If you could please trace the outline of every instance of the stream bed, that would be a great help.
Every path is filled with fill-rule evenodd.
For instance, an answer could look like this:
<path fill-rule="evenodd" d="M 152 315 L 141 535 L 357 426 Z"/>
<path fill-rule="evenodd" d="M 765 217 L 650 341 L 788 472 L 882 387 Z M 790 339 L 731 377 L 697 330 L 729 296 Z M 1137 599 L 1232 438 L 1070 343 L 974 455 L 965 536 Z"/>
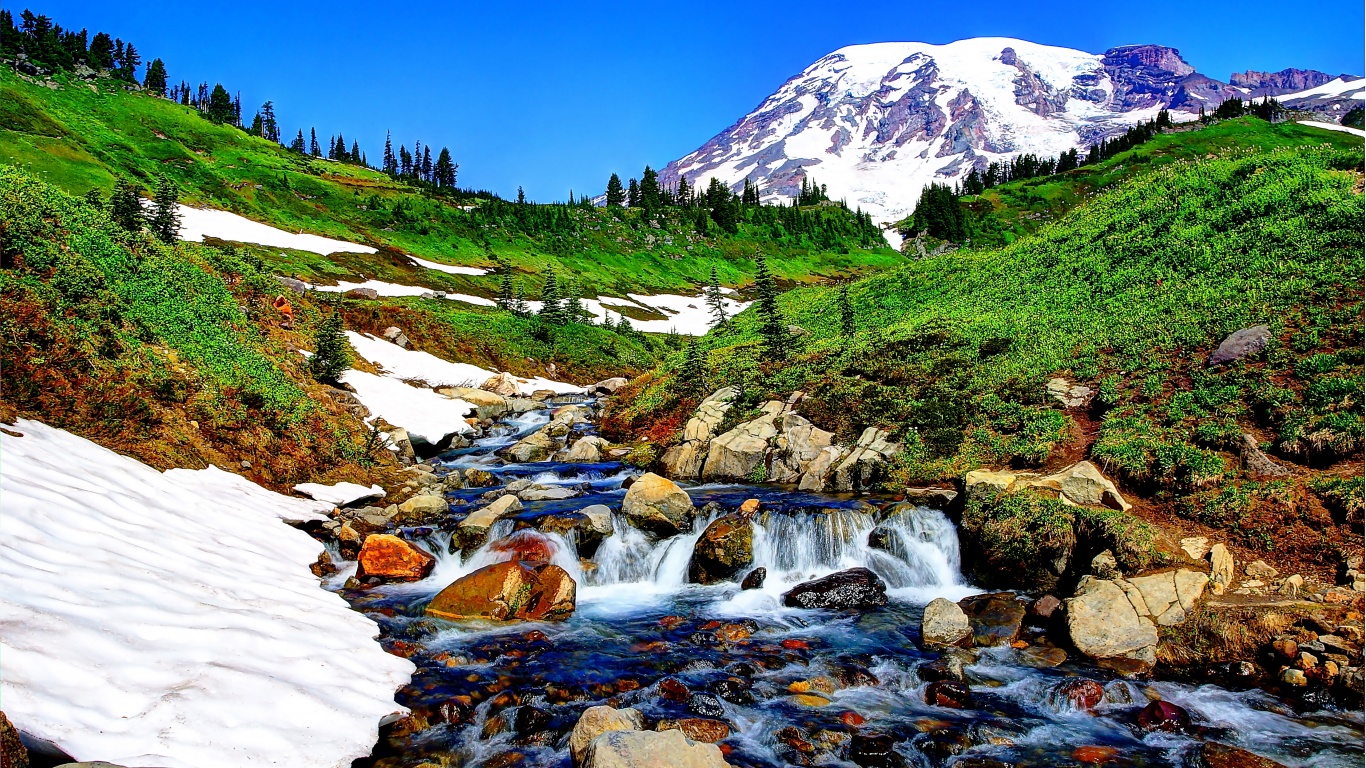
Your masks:
<path fill-rule="evenodd" d="M 422 581 L 360 588 L 346 580 L 355 566 L 347 562 L 327 584 L 381 625 L 384 647 L 415 662 L 418 670 L 397 699 L 414 714 L 387 726 L 367 766 L 571 766 L 568 735 L 584 709 L 601 704 L 639 709 L 648 728 L 673 727 L 717 743 L 732 766 L 830 765 L 945 766 L 1196 765 L 1196 748 L 1205 740 L 1235 745 L 1291 766 L 1361 766 L 1363 753 L 1362 711 L 1303 711 L 1265 692 L 1163 681 L 1130 681 L 1073 657 L 1054 667 L 1012 646 L 979 649 L 974 657 L 920 650 L 922 608 L 937 596 L 956 601 L 978 591 L 961 576 L 956 529 L 942 511 L 902 504 L 887 518 L 892 499 L 811 494 L 770 486 L 718 485 L 685 486 L 699 513 L 692 530 L 660 541 L 630 526 L 620 513 L 623 482 L 640 472 L 615 462 L 506 464 L 494 453 L 545 425 L 549 414 L 539 410 L 500 423 L 470 447 L 439 456 L 438 473 L 475 467 L 491 472 L 500 484 L 524 479 L 581 490 L 576 498 L 525 503 L 524 511 L 493 524 L 489 543 L 511 534 L 518 525 L 604 503 L 613 510 L 613 534 L 583 553 L 572 535 L 545 534 L 557 563 L 577 582 L 577 609 L 565 622 L 452 622 L 425 617 L 423 608 L 445 585 L 498 558 L 486 545 L 466 556 L 452 551 L 450 530 L 411 528 L 401 533 L 438 557 L 434 571 Z M 742 590 L 733 582 L 708 586 L 687 583 L 693 545 L 717 509 L 730 512 L 752 497 L 763 504 L 753 523 L 754 564 L 768 573 L 761 589 Z M 784 608 L 781 595 L 797 583 L 853 567 L 868 567 L 887 584 L 888 606 L 863 612 Z M 954 658 L 962 662 L 972 701 L 961 710 L 926 704 L 925 689 Z M 1187 709 L 1192 723 L 1184 732 L 1146 731 L 1137 724 L 1138 711 L 1157 698 Z M 480 506 L 477 499 L 492 488 L 453 491 L 452 523 Z M 1105 692 L 1098 706 L 1078 707 L 1070 695 L 1079 681 L 1093 681 Z M 850 755 L 855 734 L 874 734 L 884 753 Z M 868 534 L 878 525 L 884 531 L 882 548 L 869 548 Z"/>

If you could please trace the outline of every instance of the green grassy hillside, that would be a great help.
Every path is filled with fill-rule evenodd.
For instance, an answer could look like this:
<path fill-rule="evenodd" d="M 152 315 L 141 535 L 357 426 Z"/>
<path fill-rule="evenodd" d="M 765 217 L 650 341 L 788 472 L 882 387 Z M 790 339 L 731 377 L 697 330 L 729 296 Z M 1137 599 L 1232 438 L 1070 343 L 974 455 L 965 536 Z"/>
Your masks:
<path fill-rule="evenodd" d="M 1036 231 L 1102 191 L 1167 164 L 1201 158 L 1235 149 L 1261 151 L 1325 144 L 1347 150 L 1361 148 L 1362 140 L 1357 136 L 1290 122 L 1275 125 L 1256 117 L 1245 117 L 1219 122 L 1206 127 L 1195 124 L 1187 124 L 1094 165 L 1086 165 L 1066 173 L 1011 182 L 988 189 L 979 195 L 963 197 L 961 203 L 968 213 L 974 244 L 978 246 L 1000 245 Z M 909 219 L 900 226 L 909 227 Z"/>
<path fill-rule="evenodd" d="M 60 73 L 41 83 L 0 68 L 0 163 L 25 170 L 75 195 L 94 188 L 107 193 L 121 174 L 148 186 L 163 172 L 179 185 L 187 202 L 229 210 L 290 231 L 303 230 L 450 263 L 513 271 L 527 294 L 538 295 L 544 274 L 552 269 L 573 278 L 587 295 L 697 291 L 715 267 L 723 284 L 742 287 L 752 279 L 754 253 L 763 250 L 780 279 L 799 284 L 895 266 L 902 259 L 847 211 L 836 207 L 808 207 L 803 227 L 776 225 L 749 208 L 737 234 L 725 234 L 714 223 L 699 229 L 695 210 L 668 208 L 647 217 L 642 210 L 520 205 L 478 198 L 434 196 L 368 168 L 300 155 L 232 127 L 209 122 L 195 110 L 143 93 L 110 79 L 82 81 Z M 407 267 L 392 254 L 325 257 L 260 248 L 260 255 L 281 272 L 307 278 L 374 277 L 487 296 L 497 293 L 498 276 L 458 276 Z"/>
<path fill-rule="evenodd" d="M 805 288 L 781 296 L 783 318 L 808 330 L 785 360 L 763 359 L 755 308 L 737 318 L 733 334 L 707 336 L 706 389 L 736 384 L 749 405 L 799 389 L 810 394 L 801 411 L 848 441 L 869 425 L 891 428 L 905 447 L 887 486 L 960 480 L 966 471 L 983 466 L 1052 467 L 1089 456 L 1148 502 L 1231 532 L 1245 545 L 1329 558 L 1346 536 L 1336 525 L 1361 511 L 1363 152 L 1324 145 L 1226 151 L 1216 156 L 1170 161 L 1087 200 L 1052 224 L 1001 248 L 959 251 L 930 257 L 852 284 L 855 335 L 843 336 L 835 289 Z M 697 399 L 677 377 L 683 356 L 677 356 L 635 385 L 607 422 L 619 434 L 660 433 L 659 424 L 678 425 Z M 1243 327 L 1269 324 L 1274 339 L 1265 355 L 1241 364 L 1211 369 L 1205 361 L 1224 336 Z M 1293 479 L 1269 486 L 1244 480 L 1234 446 L 1245 431 L 1296 472 Z M 1045 399 L 1044 383 L 1055 375 L 1086 383 L 1098 391 L 1092 410 L 1067 412 Z"/>

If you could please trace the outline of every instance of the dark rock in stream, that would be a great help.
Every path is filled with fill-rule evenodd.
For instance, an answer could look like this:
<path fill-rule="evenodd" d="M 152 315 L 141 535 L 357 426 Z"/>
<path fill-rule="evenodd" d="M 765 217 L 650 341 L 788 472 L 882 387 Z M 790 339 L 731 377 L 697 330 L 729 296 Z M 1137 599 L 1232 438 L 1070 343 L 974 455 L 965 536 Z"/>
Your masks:
<path fill-rule="evenodd" d="M 1191 768 L 1286 768 L 1282 764 L 1240 748 L 1215 742 L 1204 742 L 1192 752 Z"/>
<path fill-rule="evenodd" d="M 714 682 L 708 686 L 710 691 L 726 701 L 741 705 L 752 705 L 755 701 L 753 693 L 749 690 L 751 686 L 748 681 L 737 677 L 731 677 Z"/>
<path fill-rule="evenodd" d="M 850 745 L 849 760 L 862 768 L 903 768 L 906 762 L 894 749 L 895 739 L 889 734 L 871 731 L 861 731 L 853 735 Z"/>
<path fill-rule="evenodd" d="M 1149 704 L 1138 713 L 1137 720 L 1139 727 L 1146 731 L 1160 730 L 1170 732 L 1184 732 L 1190 728 L 1190 718 L 1188 712 L 1183 708 L 1170 702 L 1162 701 L 1154 701 Z"/>
<path fill-rule="evenodd" d="M 968 618 L 971 625 L 974 645 L 985 647 L 1010 644 L 1019 637 L 1026 610 L 1024 605 L 1010 591 L 969 596 L 958 603 Z"/>
<path fill-rule="evenodd" d="M 707 693 L 692 693 L 688 700 L 688 711 L 701 717 L 712 718 L 722 718 L 725 714 L 724 708 L 717 696 Z"/>
<path fill-rule="evenodd" d="M 885 606 L 888 602 L 885 583 L 869 569 L 860 567 L 834 573 L 820 579 L 801 583 L 783 595 L 783 601 L 785 606 L 812 609 L 867 609 Z"/>
<path fill-rule="evenodd" d="M 718 518 L 708 525 L 695 544 L 693 555 L 688 566 L 688 578 L 690 582 L 702 584 L 713 584 L 718 582 L 732 580 L 753 562 L 752 539 L 752 524 L 739 514 L 730 514 Z"/>
<path fill-rule="evenodd" d="M 741 590 L 753 590 L 762 588 L 766 577 L 766 568 L 760 567 L 749 572 L 744 578 L 741 583 Z"/>
<path fill-rule="evenodd" d="M 972 706 L 972 693 L 966 684 L 955 680 L 941 680 L 930 683 L 925 690 L 925 700 L 927 704 L 955 709 L 966 709 Z"/>

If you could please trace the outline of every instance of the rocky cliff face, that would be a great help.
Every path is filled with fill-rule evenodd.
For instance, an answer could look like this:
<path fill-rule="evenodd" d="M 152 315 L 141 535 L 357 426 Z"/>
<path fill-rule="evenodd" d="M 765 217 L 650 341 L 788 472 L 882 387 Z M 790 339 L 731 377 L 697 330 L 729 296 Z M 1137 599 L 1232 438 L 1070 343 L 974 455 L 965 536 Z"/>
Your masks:
<path fill-rule="evenodd" d="M 1326 84 L 1336 78 L 1320 71 L 1288 68 L 1277 72 L 1265 72 L 1250 70 L 1240 73 L 1233 73 L 1230 78 L 1230 84 L 1247 90 L 1249 95 L 1254 96 L 1270 95 L 1274 97 L 1283 94 L 1306 90 Z"/>
<path fill-rule="evenodd" d="M 1172 48 L 1154 45 L 1123 46 L 1100 55 L 1006 38 L 978 38 L 946 44 L 882 43 L 846 47 L 827 55 L 790 80 L 739 121 L 662 171 L 661 181 L 674 185 L 680 176 L 703 186 L 714 176 L 738 191 L 747 177 L 760 185 L 766 200 L 792 198 L 807 177 L 827 186 L 830 196 L 863 208 L 882 221 L 897 220 L 911 212 L 922 189 L 931 182 L 953 183 L 975 168 L 1025 152 L 1053 155 L 1120 132 L 1165 108 L 1175 110 L 1174 119 L 1193 119 L 1202 106 L 1211 110 L 1222 100 L 1248 92 L 1200 74 Z M 1296 82 L 1295 74 L 1274 74 L 1284 83 Z M 1305 83 L 1322 73 L 1302 73 Z"/>

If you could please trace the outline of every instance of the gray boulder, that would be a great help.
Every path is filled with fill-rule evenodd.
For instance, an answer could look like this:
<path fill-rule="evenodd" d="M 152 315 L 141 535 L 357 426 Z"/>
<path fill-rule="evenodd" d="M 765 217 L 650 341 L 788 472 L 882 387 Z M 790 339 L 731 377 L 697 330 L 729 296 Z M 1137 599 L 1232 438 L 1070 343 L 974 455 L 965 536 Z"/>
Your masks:
<path fill-rule="evenodd" d="M 1208 361 L 1210 366 L 1223 365 L 1238 361 L 1261 352 L 1265 349 L 1271 338 L 1270 328 L 1266 324 L 1242 329 L 1236 331 L 1223 340 L 1218 347 L 1210 356 Z"/>
<path fill-rule="evenodd" d="M 648 473 L 636 479 L 627 491 L 622 503 L 622 511 L 633 526 L 664 536 L 670 536 L 691 528 L 694 505 L 687 493 L 674 482 L 653 473 Z"/>
<path fill-rule="evenodd" d="M 941 597 L 933 600 L 925 607 L 921 632 L 923 645 L 928 648 L 961 645 L 972 638 L 972 628 L 967 616 L 958 604 Z"/>

